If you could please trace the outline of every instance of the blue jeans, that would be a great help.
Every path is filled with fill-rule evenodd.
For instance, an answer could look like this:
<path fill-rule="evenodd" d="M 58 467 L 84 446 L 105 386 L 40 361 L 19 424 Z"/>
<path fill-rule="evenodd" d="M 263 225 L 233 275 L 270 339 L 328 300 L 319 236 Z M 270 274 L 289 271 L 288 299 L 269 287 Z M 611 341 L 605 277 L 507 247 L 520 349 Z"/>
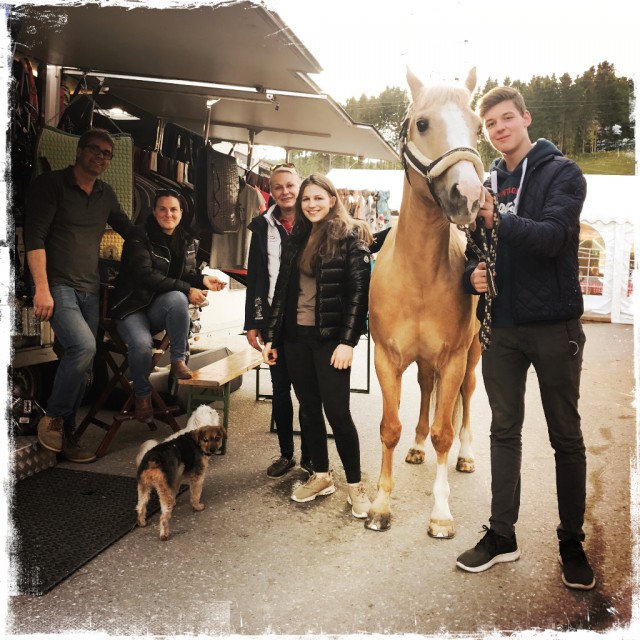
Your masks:
<path fill-rule="evenodd" d="M 47 404 L 46 414 L 52 417 L 63 417 L 65 432 L 75 429 L 75 416 L 84 396 L 88 379 L 96 352 L 96 337 L 99 319 L 99 298 L 97 294 L 78 291 L 67 285 L 52 285 L 51 292 L 54 302 L 54 311 L 50 322 L 57 339 L 64 349 L 54 380 L 52 391 Z"/>
<path fill-rule="evenodd" d="M 532 365 L 536 371 L 550 442 L 555 454 L 556 488 L 560 522 L 556 530 L 559 540 L 585 540 L 583 528 L 586 496 L 586 456 L 578 404 L 585 336 L 579 319 L 563 322 L 531 324 L 492 330 L 491 347 L 482 356 L 483 377 L 492 413 L 490 439 L 492 482 L 491 529 L 505 537 L 514 533 L 520 505 L 522 445 L 522 431 L 525 412 L 525 388 L 528 370 Z"/>
<path fill-rule="evenodd" d="M 153 335 L 166 329 L 170 342 L 171 362 L 185 361 L 190 323 L 188 300 L 185 294 L 179 291 L 171 291 L 157 296 L 146 309 L 131 314 L 121 320 L 116 320 L 118 332 L 128 347 L 128 362 L 135 394 L 139 398 L 150 398 L 152 388 L 149 379 L 152 363 Z"/>

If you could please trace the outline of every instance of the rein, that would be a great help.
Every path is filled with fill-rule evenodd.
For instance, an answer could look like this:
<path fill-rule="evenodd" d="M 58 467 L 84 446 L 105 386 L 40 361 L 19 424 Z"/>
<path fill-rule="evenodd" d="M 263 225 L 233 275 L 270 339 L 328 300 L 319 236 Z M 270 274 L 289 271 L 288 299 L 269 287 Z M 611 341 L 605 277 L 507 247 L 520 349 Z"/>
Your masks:
<path fill-rule="evenodd" d="M 485 226 L 480 219 L 479 224 L 480 248 L 473 239 L 469 226 L 465 225 L 458 225 L 458 229 L 462 230 L 465 234 L 467 239 L 467 249 L 473 251 L 479 260 L 486 263 L 487 284 L 488 290 L 484 293 L 485 301 L 485 312 L 480 329 L 479 336 L 482 352 L 490 348 L 492 317 L 491 311 L 493 299 L 498 293 L 495 281 L 496 275 L 496 256 L 498 240 L 497 235 L 497 227 L 500 221 L 498 210 L 498 199 L 494 194 L 493 199 L 494 204 L 493 215 L 493 228 L 489 242 L 488 240 Z"/>

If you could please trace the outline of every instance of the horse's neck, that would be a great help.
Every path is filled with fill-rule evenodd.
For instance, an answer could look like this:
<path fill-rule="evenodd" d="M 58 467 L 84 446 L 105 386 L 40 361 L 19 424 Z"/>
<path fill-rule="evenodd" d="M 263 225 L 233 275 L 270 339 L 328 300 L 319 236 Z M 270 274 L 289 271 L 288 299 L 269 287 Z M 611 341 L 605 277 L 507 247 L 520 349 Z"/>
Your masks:
<path fill-rule="evenodd" d="M 407 257 L 413 256 L 423 260 L 426 254 L 440 261 L 448 260 L 451 229 L 451 224 L 446 218 L 439 207 L 432 201 L 426 201 L 414 194 L 412 190 L 405 185 L 397 228 L 395 243 L 401 254 Z"/>

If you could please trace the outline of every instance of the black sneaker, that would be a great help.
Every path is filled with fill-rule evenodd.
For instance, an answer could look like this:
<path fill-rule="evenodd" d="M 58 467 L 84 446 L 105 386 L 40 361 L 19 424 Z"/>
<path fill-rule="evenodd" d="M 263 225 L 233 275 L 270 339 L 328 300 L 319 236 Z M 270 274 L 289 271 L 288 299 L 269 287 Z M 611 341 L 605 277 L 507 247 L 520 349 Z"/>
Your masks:
<path fill-rule="evenodd" d="M 510 538 L 505 537 L 497 534 L 492 530 L 483 525 L 483 528 L 486 532 L 484 536 L 476 545 L 473 549 L 468 550 L 460 555 L 457 560 L 456 565 L 462 569 L 471 572 L 483 572 L 497 563 L 516 561 L 520 556 L 520 551 L 518 547 L 515 534 Z"/>
<path fill-rule="evenodd" d="M 568 587 L 573 589 L 588 590 L 592 589 L 596 583 L 593 571 L 584 552 L 581 542 L 576 540 L 559 541 L 559 554 L 558 558 L 562 568 L 562 581 Z"/>
<path fill-rule="evenodd" d="M 275 458 L 272 462 L 272 464 L 268 467 L 267 472 L 268 477 L 273 478 L 277 478 L 281 477 L 286 474 L 289 470 L 295 466 L 295 460 L 293 457 L 289 459 L 282 456 Z"/>
<path fill-rule="evenodd" d="M 309 458 L 302 458 L 300 463 L 300 467 L 304 470 L 311 476 L 314 474 L 313 461 Z"/>

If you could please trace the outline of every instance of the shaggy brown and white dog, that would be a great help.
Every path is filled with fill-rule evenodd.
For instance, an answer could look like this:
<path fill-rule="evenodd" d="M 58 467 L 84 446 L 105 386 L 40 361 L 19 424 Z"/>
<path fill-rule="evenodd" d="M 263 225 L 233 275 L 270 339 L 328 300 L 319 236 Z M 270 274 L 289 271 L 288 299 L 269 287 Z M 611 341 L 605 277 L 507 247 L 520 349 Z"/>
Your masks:
<path fill-rule="evenodd" d="M 207 405 L 200 405 L 189 419 L 185 428 L 160 443 L 152 439 L 142 444 L 137 457 L 138 473 L 138 502 L 136 508 L 138 525 L 142 527 L 146 526 L 146 511 L 152 490 L 156 489 L 161 507 L 160 526 L 160 540 L 167 540 L 169 536 L 169 523 L 179 487 L 183 478 L 188 478 L 190 485 L 190 501 L 194 510 L 203 511 L 204 505 L 200 501 L 205 475 L 210 456 L 220 450 L 226 435 L 224 427 L 220 425 L 218 413 Z"/>

